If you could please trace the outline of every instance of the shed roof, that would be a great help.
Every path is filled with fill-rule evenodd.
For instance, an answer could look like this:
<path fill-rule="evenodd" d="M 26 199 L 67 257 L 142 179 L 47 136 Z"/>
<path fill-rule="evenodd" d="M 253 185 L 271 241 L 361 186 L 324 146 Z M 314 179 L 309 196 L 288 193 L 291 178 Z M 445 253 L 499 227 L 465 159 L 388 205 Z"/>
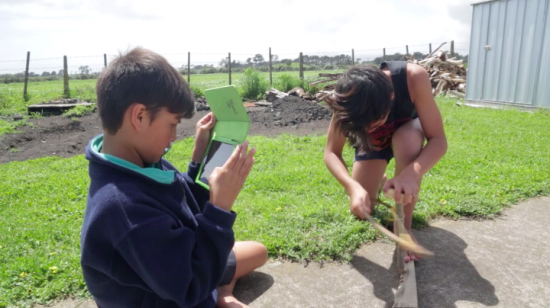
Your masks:
<path fill-rule="evenodd" d="M 484 1 L 477 2 L 470 4 L 473 6 L 481 4 L 484 4 L 494 2 L 503 1 L 501 0 L 486 0 Z"/>

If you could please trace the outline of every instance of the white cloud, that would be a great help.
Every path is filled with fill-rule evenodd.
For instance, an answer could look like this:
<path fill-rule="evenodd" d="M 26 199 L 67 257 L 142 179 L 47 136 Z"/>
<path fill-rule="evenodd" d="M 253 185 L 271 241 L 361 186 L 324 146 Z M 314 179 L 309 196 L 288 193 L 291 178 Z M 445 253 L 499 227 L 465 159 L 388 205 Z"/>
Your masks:
<path fill-rule="evenodd" d="M 248 0 L 225 1 L 221 0 L 186 1 L 166 0 L 145 1 L 117 0 L 43 0 L 1 0 L 0 5 L 0 27 L 7 30 L 0 35 L 0 61 L 25 59 L 26 51 L 31 51 L 31 59 L 55 57 L 59 59 L 31 62 L 31 68 L 62 66 L 62 55 L 68 55 L 70 66 L 93 65 L 99 70 L 103 62 L 102 57 L 84 58 L 73 58 L 78 56 L 114 54 L 131 46 L 142 46 L 161 53 L 177 66 L 187 61 L 187 52 L 192 51 L 192 62 L 217 62 L 231 50 L 234 59 L 244 60 L 251 54 L 262 53 L 267 56 L 269 46 L 281 58 L 296 58 L 300 52 L 332 52 L 356 50 L 356 57 L 366 58 L 381 55 L 383 47 L 400 47 L 386 52 L 404 52 L 408 43 L 411 52 L 418 50 L 427 51 L 427 46 L 411 47 L 431 43 L 436 46 L 441 42 L 453 40 L 458 41 L 456 48 L 467 49 L 469 40 L 471 7 L 467 0 L 399 0 L 383 1 L 365 0 L 361 1 L 345 0 L 273 0 L 268 2 Z M 0 74 L 6 69 L 23 70 L 24 62 L 0 62 Z"/>

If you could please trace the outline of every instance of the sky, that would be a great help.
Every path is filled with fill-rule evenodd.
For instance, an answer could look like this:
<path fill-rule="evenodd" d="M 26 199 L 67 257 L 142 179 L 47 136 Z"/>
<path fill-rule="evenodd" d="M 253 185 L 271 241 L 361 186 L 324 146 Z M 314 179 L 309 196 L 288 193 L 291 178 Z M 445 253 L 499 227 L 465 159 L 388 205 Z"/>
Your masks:
<path fill-rule="evenodd" d="M 191 52 L 191 64 L 216 64 L 231 51 L 232 59 L 243 61 L 261 52 L 267 60 L 269 49 L 281 59 L 298 57 L 299 53 L 324 55 L 349 54 L 355 49 L 355 58 L 368 60 L 381 55 L 385 46 L 387 54 L 405 53 L 405 46 L 409 44 L 409 53 L 419 51 L 427 53 L 429 42 L 435 48 L 444 42 L 448 43 L 442 48 L 449 51 L 451 39 L 455 41 L 455 50 L 461 54 L 468 54 L 470 36 L 472 3 L 478 1 L 454 0 L 286 0 L 257 1 L 251 0 L 197 0 L 193 1 L 163 0 L 146 1 L 142 0 L 0 0 L 0 74 L 24 71 L 27 51 L 31 52 L 30 71 L 37 73 L 62 70 L 64 54 L 68 57 L 69 72 L 76 71 L 79 65 L 89 65 L 94 72 L 102 69 L 104 53 L 108 55 L 108 60 L 133 47 L 140 46 L 162 54 L 176 67 L 187 66 L 187 53 Z"/>

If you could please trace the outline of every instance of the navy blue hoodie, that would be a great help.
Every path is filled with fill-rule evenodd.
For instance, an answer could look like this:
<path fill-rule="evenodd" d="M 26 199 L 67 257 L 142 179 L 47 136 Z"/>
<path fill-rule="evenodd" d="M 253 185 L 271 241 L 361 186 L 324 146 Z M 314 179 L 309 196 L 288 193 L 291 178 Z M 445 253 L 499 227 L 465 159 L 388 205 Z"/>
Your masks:
<path fill-rule="evenodd" d="M 91 181 L 81 235 L 81 265 L 85 281 L 98 306 L 102 308 L 126 307 L 214 307 L 216 302 L 214 293 L 223 275 L 229 254 L 234 244 L 234 235 L 232 228 L 237 214 L 216 207 L 209 202 L 209 192 L 194 182 L 199 166 L 191 162 L 187 174 L 181 173 L 165 159 L 147 168 L 142 168 L 116 157 L 99 153 L 104 137 L 100 135 L 90 140 L 85 152 L 85 158 L 89 160 L 89 174 Z"/>

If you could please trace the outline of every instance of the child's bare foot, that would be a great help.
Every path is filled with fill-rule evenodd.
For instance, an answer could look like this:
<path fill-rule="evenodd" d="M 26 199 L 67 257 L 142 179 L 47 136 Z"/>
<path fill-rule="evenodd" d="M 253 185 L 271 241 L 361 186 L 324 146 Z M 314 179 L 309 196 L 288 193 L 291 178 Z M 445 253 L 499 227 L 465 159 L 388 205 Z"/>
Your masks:
<path fill-rule="evenodd" d="M 404 260 L 405 258 L 405 262 L 413 261 L 417 261 L 420 260 L 420 256 L 418 256 L 414 253 L 410 251 L 407 251 Z M 411 230 L 409 228 L 407 231 L 411 237 L 411 238 L 416 244 L 420 244 L 419 243 L 414 236 Z"/>
<path fill-rule="evenodd" d="M 217 307 L 222 308 L 250 308 L 249 306 L 244 304 L 236 299 L 235 297 L 231 295 L 232 296 L 218 297 L 218 300 Z"/>
<path fill-rule="evenodd" d="M 235 279 L 228 285 L 218 287 L 218 301 L 216 307 L 221 308 L 251 308 L 247 305 L 246 305 L 238 300 L 233 296 L 233 291 L 237 280 Z"/>

